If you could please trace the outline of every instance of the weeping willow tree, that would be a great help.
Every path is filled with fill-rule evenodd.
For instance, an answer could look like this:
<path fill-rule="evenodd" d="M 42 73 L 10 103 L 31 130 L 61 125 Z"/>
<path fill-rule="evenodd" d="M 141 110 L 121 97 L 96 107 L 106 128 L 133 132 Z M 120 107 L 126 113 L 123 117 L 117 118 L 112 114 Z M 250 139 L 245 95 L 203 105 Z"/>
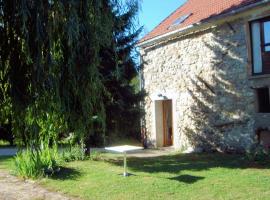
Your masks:
<path fill-rule="evenodd" d="M 100 47 L 109 43 L 112 24 L 110 13 L 110 2 L 105 0 L 102 1 L 70 1 L 70 3 L 64 3 L 65 10 L 63 19 L 67 19 L 67 21 L 63 21 L 57 26 L 62 28 L 57 32 L 61 33 L 62 41 L 58 43 L 61 48 L 62 46 L 61 53 L 62 57 L 60 63 L 61 68 L 60 70 L 62 73 L 59 80 L 59 93 L 61 104 L 64 109 L 67 122 L 69 126 L 69 130 L 73 131 L 81 141 L 79 142 L 83 145 L 85 139 L 94 133 L 93 122 L 98 120 L 104 133 L 105 114 L 102 97 L 102 93 L 104 93 L 104 89 L 98 69 L 100 61 L 99 54 Z"/>
<path fill-rule="evenodd" d="M 138 10 L 138 4 L 135 0 L 125 4 L 119 0 L 7 0 L 0 0 L 0 32 L 1 36 L 0 79 L 0 123 L 11 123 L 17 141 L 31 149 L 38 151 L 57 145 L 59 133 L 73 133 L 82 146 L 94 133 L 98 133 L 103 140 L 106 130 L 114 130 L 123 131 L 132 127 L 139 118 L 138 106 L 141 95 L 135 92 L 131 82 L 136 76 L 136 64 L 133 53 L 135 44 L 140 31 L 134 28 L 134 20 Z"/>
<path fill-rule="evenodd" d="M 105 91 L 98 68 L 100 63 L 100 48 L 109 44 L 112 38 L 113 20 L 111 13 L 112 2 L 108 0 L 13 0 L 0 0 L 0 32 L 1 36 L 0 100 L 0 109 L 2 121 L 7 120 L 12 124 L 13 132 L 16 136 L 17 141 L 36 151 L 40 151 L 53 145 L 57 145 L 58 134 L 62 132 L 73 132 L 82 144 L 87 137 L 93 133 L 93 124 L 97 121 L 104 133 L 105 126 L 105 112 L 102 96 Z"/>

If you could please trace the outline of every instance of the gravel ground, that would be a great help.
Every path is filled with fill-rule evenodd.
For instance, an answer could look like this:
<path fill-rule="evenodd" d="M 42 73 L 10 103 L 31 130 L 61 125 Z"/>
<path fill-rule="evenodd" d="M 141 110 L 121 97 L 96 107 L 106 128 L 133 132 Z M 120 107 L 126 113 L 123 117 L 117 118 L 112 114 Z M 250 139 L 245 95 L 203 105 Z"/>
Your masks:
<path fill-rule="evenodd" d="M 169 147 L 163 147 L 165 148 L 153 149 L 146 149 L 135 152 L 127 153 L 128 157 L 137 157 L 144 158 L 151 157 L 149 158 L 153 157 L 156 157 L 168 155 L 172 153 L 173 153 L 177 152 L 173 149 L 175 148 Z"/>
<path fill-rule="evenodd" d="M 49 191 L 45 189 L 40 186 L 35 182 L 30 180 L 26 181 L 17 178 L 11 175 L 10 176 L 8 172 L 1 170 L 0 171 L 0 200 L 72 200 L 71 198 L 67 197 L 62 194 L 55 192 Z"/>

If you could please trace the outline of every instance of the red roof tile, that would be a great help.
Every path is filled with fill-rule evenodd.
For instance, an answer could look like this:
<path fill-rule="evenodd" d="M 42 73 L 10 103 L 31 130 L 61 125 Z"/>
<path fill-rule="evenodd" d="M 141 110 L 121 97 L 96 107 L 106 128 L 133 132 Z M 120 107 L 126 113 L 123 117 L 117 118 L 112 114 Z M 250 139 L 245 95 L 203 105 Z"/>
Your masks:
<path fill-rule="evenodd" d="M 155 28 L 149 33 L 141 39 L 139 43 L 141 43 L 145 41 L 164 34 L 171 32 L 171 31 L 187 27 L 188 26 L 211 18 L 231 11 L 251 4 L 259 2 L 264 0 L 188 0 L 185 4 L 181 6 L 163 21 Z M 187 15 L 190 14 L 190 16 L 179 25 L 175 26 L 172 26 L 176 20 L 183 16 Z"/>

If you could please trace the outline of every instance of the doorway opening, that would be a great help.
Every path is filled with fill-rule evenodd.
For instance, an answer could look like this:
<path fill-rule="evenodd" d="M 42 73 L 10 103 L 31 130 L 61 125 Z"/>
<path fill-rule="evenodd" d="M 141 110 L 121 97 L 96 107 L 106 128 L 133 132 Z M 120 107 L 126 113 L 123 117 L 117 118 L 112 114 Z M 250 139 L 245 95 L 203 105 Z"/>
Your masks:
<path fill-rule="evenodd" d="M 155 106 L 156 130 L 156 139 L 157 147 L 166 147 L 173 146 L 173 109 L 172 100 L 158 100 L 157 102 L 156 100 Z"/>

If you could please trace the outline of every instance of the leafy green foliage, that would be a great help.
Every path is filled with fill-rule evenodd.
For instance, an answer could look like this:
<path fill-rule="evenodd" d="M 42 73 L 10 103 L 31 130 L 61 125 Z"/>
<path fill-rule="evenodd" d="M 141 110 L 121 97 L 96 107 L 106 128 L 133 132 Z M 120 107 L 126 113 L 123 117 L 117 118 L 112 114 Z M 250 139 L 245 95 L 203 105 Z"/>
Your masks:
<path fill-rule="evenodd" d="M 100 47 L 109 43 L 112 29 L 111 15 L 107 15 L 111 8 L 109 0 L 97 1 L 93 0 L 63 1 L 39 0 L 35 1 L 29 0 L 20 1 L 13 0 L 9 1 L 0 1 L 1 66 L 0 71 L 0 92 L 1 100 L 0 104 L 1 120 L 10 122 L 18 143 L 27 147 L 28 151 L 17 156 L 17 168 L 20 174 L 31 177 L 43 174 L 42 170 L 46 165 L 50 169 L 50 162 L 54 162 L 54 158 L 45 152 L 56 147 L 59 134 L 63 132 L 73 132 L 77 137 L 82 147 L 86 136 L 93 133 L 93 116 L 98 116 L 100 129 L 104 131 L 104 124 L 105 114 L 102 97 L 104 90 L 98 68 L 100 62 L 99 55 Z"/>
<path fill-rule="evenodd" d="M 268 149 L 268 152 L 264 146 L 259 144 L 256 144 L 252 146 L 246 154 L 247 158 L 250 160 L 260 162 L 269 162 L 270 160 L 270 153 Z"/>
<path fill-rule="evenodd" d="M 1 83 L 1 114 L 7 111 L 11 118 L 14 133 L 28 146 L 38 148 L 44 140 L 55 140 L 59 132 L 58 125 L 62 127 L 66 126 L 67 130 L 75 133 L 82 143 L 86 135 L 91 134 L 93 121 L 91 116 L 99 116 L 103 128 L 105 115 L 102 97 L 103 86 L 98 72 L 100 46 L 106 46 L 110 39 L 111 29 L 110 15 L 106 15 L 110 8 L 110 1 L 81 0 L 77 1 L 33 1 L 27 0 L 19 2 L 13 1 L 1 1 L 1 69 L 0 73 Z M 49 127 L 52 118 L 57 119 L 58 126 Z M 44 123 L 50 131 L 44 131 Z"/>
<path fill-rule="evenodd" d="M 0 146 L 8 146 L 9 144 L 10 143 L 4 140 L 0 140 Z"/>
<path fill-rule="evenodd" d="M 99 161 L 103 159 L 102 156 L 103 155 L 99 152 L 97 151 L 93 151 L 95 152 L 92 152 L 90 156 L 90 160 L 95 161 Z"/>
<path fill-rule="evenodd" d="M 136 39 L 141 30 L 134 29 L 134 20 L 138 10 L 138 1 L 129 1 L 128 5 L 116 0 L 112 1 L 106 0 L 99 1 L 91 0 L 69 1 L 34 1 L 26 0 L 19 2 L 12 0 L 10 1 L 1 1 L 0 23 L 1 43 L 1 63 L 0 78 L 1 106 L 0 110 L 4 120 L 10 119 L 16 136 L 22 140 L 26 145 L 35 146 L 40 145 L 39 137 L 40 121 L 50 120 L 46 116 L 56 116 L 61 119 L 61 126 L 66 126 L 67 131 L 74 132 L 78 137 L 78 141 L 82 142 L 89 136 L 98 132 L 104 137 L 105 128 L 118 130 L 124 115 L 125 122 L 134 122 L 120 127 L 130 127 L 139 117 L 138 107 L 140 95 L 136 94 L 131 82 L 137 74 L 136 70 L 137 66 L 133 56 Z M 93 116 L 97 116 L 98 120 L 93 120 Z"/>
<path fill-rule="evenodd" d="M 138 29 L 135 23 L 139 5 L 137 1 L 127 1 L 127 4 L 119 4 L 117 1 L 112 4 L 113 10 L 112 14 L 113 18 L 113 31 L 111 37 L 112 38 L 109 44 L 100 48 L 101 64 L 99 70 L 102 75 L 102 79 L 104 86 L 106 89 L 106 93 L 104 97 L 104 101 L 106 110 L 106 137 L 116 137 L 116 135 L 140 137 L 140 118 L 141 114 L 140 103 L 143 97 L 143 93 L 139 92 L 137 88 L 133 84 L 138 75 L 137 71 L 139 67 L 135 59 L 136 55 L 135 46 L 138 37 L 141 31 L 141 28 Z"/>
<path fill-rule="evenodd" d="M 60 160 L 56 149 L 46 149 L 42 151 L 35 151 L 28 149 L 25 150 L 20 152 L 19 152 L 15 158 L 15 174 L 16 174 L 21 177 L 26 178 L 39 178 L 45 175 L 50 175 L 59 170 Z"/>
<path fill-rule="evenodd" d="M 12 123 L 12 131 L 16 138 L 16 143 L 27 147 L 28 151 L 17 155 L 17 166 L 18 172 L 24 176 L 35 177 L 41 175 L 54 164 L 54 157 L 47 153 L 51 148 L 57 149 L 57 141 L 61 134 L 67 135 L 72 132 L 75 137 L 74 141 L 79 144 L 82 153 L 85 141 L 91 139 L 91 135 L 97 136 L 104 142 L 105 129 L 117 131 L 132 129 L 133 125 L 139 126 L 139 101 L 141 95 L 137 94 L 131 84 L 131 80 L 136 76 L 136 64 L 132 56 L 136 39 L 140 31 L 133 28 L 133 20 L 138 10 L 137 0 L 127 4 L 122 4 L 115 0 L 87 0 L 69 1 L 39 0 L 35 1 L 29 0 L 18 1 L 11 0 L 9 1 L 0 1 L 0 28 L 1 40 L 0 45 L 1 49 L 0 68 L 0 123 Z M 75 146 L 71 157 L 79 158 L 76 153 L 79 146 Z"/>
<path fill-rule="evenodd" d="M 77 145 L 70 146 L 70 148 L 64 149 L 61 155 L 61 158 L 66 162 L 75 161 L 84 160 L 88 157 L 85 154 L 84 149 L 82 149 L 80 145 L 76 144 Z"/>

